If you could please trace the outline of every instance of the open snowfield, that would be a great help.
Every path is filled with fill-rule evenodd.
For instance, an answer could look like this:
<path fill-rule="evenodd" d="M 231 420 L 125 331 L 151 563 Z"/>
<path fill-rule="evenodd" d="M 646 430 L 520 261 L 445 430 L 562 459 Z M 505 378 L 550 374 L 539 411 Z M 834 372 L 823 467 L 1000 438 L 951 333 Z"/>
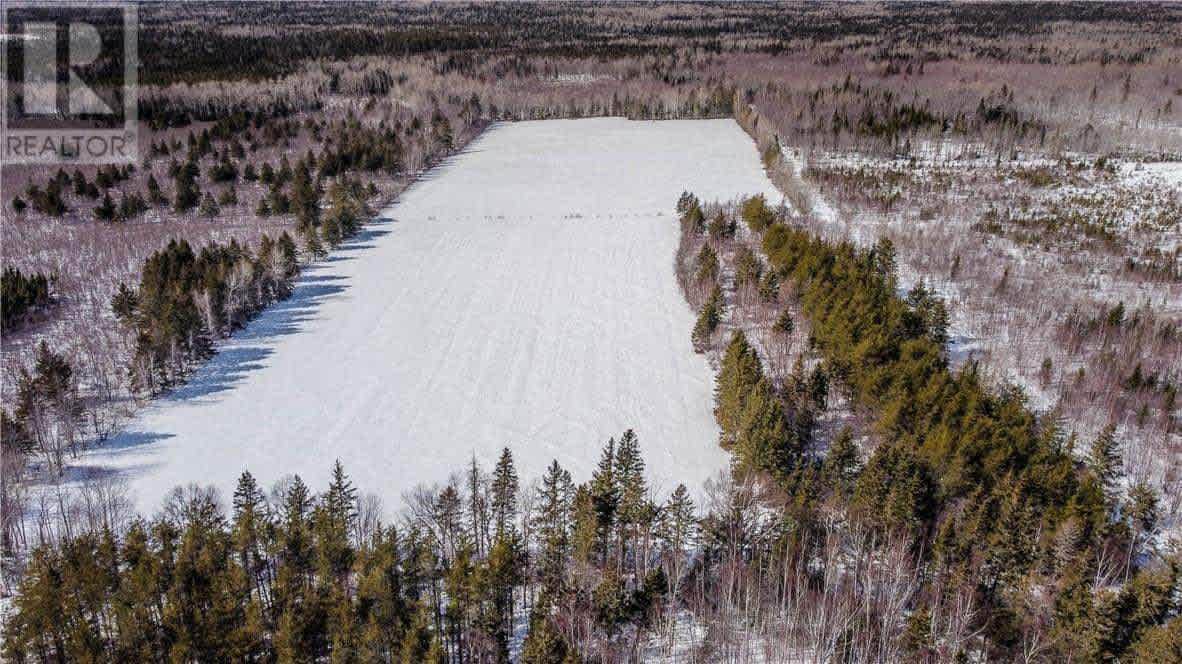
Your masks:
<path fill-rule="evenodd" d="M 655 487 L 662 496 L 682 481 L 694 491 L 727 464 L 712 415 L 712 373 L 705 359 L 690 350 L 693 316 L 676 285 L 672 264 L 678 232 L 674 203 L 684 189 L 706 200 L 763 192 L 772 200 L 781 200 L 762 170 L 753 141 L 731 120 L 647 122 L 597 119 L 500 124 L 411 188 L 353 242 L 304 273 L 292 298 L 269 310 L 237 335 L 183 388 L 153 404 L 119 436 L 76 462 L 72 478 L 94 474 L 126 477 L 138 509 L 152 514 L 171 487 L 192 482 L 217 486 L 227 502 L 240 472 L 248 468 L 265 488 L 287 474 L 300 474 L 316 491 L 326 487 L 331 465 L 338 457 L 360 490 L 377 492 L 390 511 L 415 484 L 441 482 L 475 458 L 488 470 L 504 445 L 512 448 L 523 482 L 536 479 L 554 458 L 581 480 L 588 477 L 607 438 L 635 428 Z"/>

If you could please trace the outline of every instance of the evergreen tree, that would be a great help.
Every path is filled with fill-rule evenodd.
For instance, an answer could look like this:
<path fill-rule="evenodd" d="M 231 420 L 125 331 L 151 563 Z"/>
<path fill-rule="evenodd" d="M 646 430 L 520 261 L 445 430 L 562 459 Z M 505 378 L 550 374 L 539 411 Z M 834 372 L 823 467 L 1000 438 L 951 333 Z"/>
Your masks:
<path fill-rule="evenodd" d="M 848 498 L 852 491 L 856 477 L 860 456 L 860 452 L 854 440 L 850 429 L 846 426 L 840 432 L 831 446 L 825 458 L 822 469 L 822 474 L 827 484 L 844 497 Z"/>
<path fill-rule="evenodd" d="M 514 466 L 510 450 L 507 446 L 503 450 L 494 470 L 491 489 L 491 504 L 497 539 L 511 535 L 515 532 L 515 522 L 517 511 L 518 478 Z"/>
<path fill-rule="evenodd" d="M 301 160 L 296 167 L 292 184 L 291 207 L 296 216 L 297 222 L 301 227 L 308 228 L 317 226 L 320 221 L 320 193 L 317 186 L 313 183 L 307 163 Z"/>
<path fill-rule="evenodd" d="M 775 221 L 775 217 L 772 211 L 767 205 L 765 197 L 761 194 L 744 200 L 741 210 L 741 215 L 744 221 L 754 233 L 761 233 Z"/>
<path fill-rule="evenodd" d="M 721 288 L 716 285 L 701 310 L 692 331 L 691 338 L 695 351 L 701 353 L 706 351 L 709 347 L 714 334 L 721 322 L 723 303 Z"/>
<path fill-rule="evenodd" d="M 176 170 L 175 185 L 174 211 L 183 212 L 197 206 L 201 199 L 201 193 L 196 181 L 198 166 L 191 161 Z"/>
<path fill-rule="evenodd" d="M 714 397 L 715 403 L 715 415 L 721 430 L 720 443 L 724 449 L 729 449 L 733 446 L 738 435 L 739 422 L 749 395 L 755 386 L 762 379 L 762 370 L 759 359 L 754 349 L 748 344 L 745 336 L 741 330 L 735 330 L 724 354 L 716 381 Z"/>
<path fill-rule="evenodd" d="M 675 595 L 682 578 L 683 571 L 688 561 L 688 554 L 698 542 L 699 527 L 693 502 L 684 484 L 679 484 L 661 510 L 657 532 L 657 536 L 665 548 L 665 559 L 669 567 Z"/>
<path fill-rule="evenodd" d="M 358 514 L 357 509 L 357 491 L 347 477 L 339 460 L 334 461 L 331 479 L 328 490 L 324 496 L 324 502 L 327 512 L 334 523 L 345 529 L 352 529 L 356 524 Z"/>
<path fill-rule="evenodd" d="M 304 250 L 308 255 L 314 259 L 322 259 L 327 255 L 327 251 L 324 246 L 316 229 L 312 228 L 303 232 L 304 242 Z"/>
<path fill-rule="evenodd" d="M 655 509 L 647 499 L 648 488 L 644 476 L 645 465 L 639 449 L 639 442 L 634 432 L 630 429 L 623 433 L 616 448 L 614 478 L 618 491 L 617 521 L 618 525 L 618 556 L 622 566 L 627 561 L 629 548 L 636 552 L 637 542 L 642 532 L 646 531 L 655 515 Z M 637 563 L 633 554 L 633 564 Z"/>
<path fill-rule="evenodd" d="M 159 184 L 154 175 L 150 173 L 147 182 L 148 199 L 151 204 L 158 207 L 166 203 L 167 201 L 160 188 Z"/>
<path fill-rule="evenodd" d="M 198 214 L 204 217 L 212 219 L 216 217 L 220 212 L 220 208 L 211 194 L 207 192 L 203 196 L 198 210 Z"/>
<path fill-rule="evenodd" d="M 701 249 L 695 259 L 695 282 L 700 285 L 705 284 L 715 284 L 720 273 L 720 266 L 717 254 L 711 246 L 707 243 Z"/>
<path fill-rule="evenodd" d="M 743 402 L 735 428 L 733 450 L 738 467 L 742 470 L 756 470 L 766 472 L 775 477 L 782 479 L 797 465 L 801 451 L 783 409 L 782 404 L 768 381 L 760 376 L 755 386 L 747 393 Z"/>
<path fill-rule="evenodd" d="M 114 221 L 116 214 L 116 209 L 109 193 L 105 193 L 101 203 L 94 210 L 95 218 L 101 221 Z"/>
<path fill-rule="evenodd" d="M 621 496 L 617 477 L 616 450 L 616 441 L 611 437 L 602 452 L 600 460 L 590 483 L 590 495 L 594 518 L 595 549 L 601 555 L 601 563 L 605 563 L 610 549 L 610 539 L 616 523 Z"/>
<path fill-rule="evenodd" d="M 1118 488 L 1123 466 L 1119 443 L 1116 437 L 1115 425 L 1110 424 L 1099 434 L 1090 447 L 1087 462 L 1088 467 L 1100 485 L 1106 498 L 1110 503 L 1115 499 L 1115 495 Z"/>
<path fill-rule="evenodd" d="M 264 497 L 255 480 L 249 472 L 244 471 L 240 477 L 233 498 L 233 532 L 234 546 L 239 559 L 239 563 L 248 575 L 248 589 L 261 586 L 265 563 L 262 548 L 263 533 L 269 526 Z"/>
<path fill-rule="evenodd" d="M 548 468 L 538 492 L 538 512 L 535 518 L 534 527 L 541 548 L 538 567 L 544 592 L 557 592 L 561 585 L 570 543 L 570 522 L 574 488 L 569 472 L 564 471 L 555 459 Z"/>
<path fill-rule="evenodd" d="M 530 617 L 529 630 L 522 647 L 521 660 L 522 664 L 562 664 L 567 661 L 568 647 L 561 635 L 552 623 L 549 616 L 551 608 L 548 602 L 542 601 L 535 605 L 531 611 Z"/>

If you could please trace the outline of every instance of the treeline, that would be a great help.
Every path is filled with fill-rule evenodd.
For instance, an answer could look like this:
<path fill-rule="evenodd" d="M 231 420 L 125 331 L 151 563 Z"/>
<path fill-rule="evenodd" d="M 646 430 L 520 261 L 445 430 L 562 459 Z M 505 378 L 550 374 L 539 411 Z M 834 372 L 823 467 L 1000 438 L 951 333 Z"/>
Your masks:
<path fill-rule="evenodd" d="M 848 512 L 887 534 L 903 532 L 928 565 L 931 579 L 915 610 L 943 600 L 960 584 L 971 578 L 974 600 L 981 609 L 979 627 L 989 656 L 1009 657 L 1027 621 L 1046 621 L 1058 656 L 1077 659 L 1121 657 L 1143 631 L 1178 614 L 1177 601 L 1168 598 L 1179 578 L 1178 560 L 1155 563 L 1149 534 L 1156 528 L 1157 497 L 1144 485 L 1122 490 L 1119 442 L 1111 428 L 1093 442 L 1078 463 L 1075 440 L 1064 439 L 1054 421 L 1037 421 L 1016 389 L 995 395 L 984 387 L 973 364 L 956 373 L 949 369 L 944 348 L 946 315 L 936 297 L 920 287 L 904 298 L 898 294 L 893 247 L 884 239 L 868 250 L 827 242 L 807 231 L 777 222 L 764 233 L 763 248 L 773 269 L 795 285 L 799 303 L 811 323 L 811 343 L 822 355 L 829 373 L 856 406 L 875 415 L 874 429 L 882 440 L 859 473 L 848 500 Z M 743 364 L 741 346 L 728 353 L 720 378 Z M 1036 600 L 1035 587 L 1054 589 L 1052 602 Z"/>
<path fill-rule="evenodd" d="M 951 140 L 968 145 L 987 146 L 1001 158 L 1010 159 L 1017 146 L 1046 148 L 1048 139 L 1065 140 L 1061 135 L 1048 136 L 1048 122 L 1017 107 L 1013 91 L 1005 83 L 997 90 L 976 98 L 977 106 L 973 108 L 960 99 L 946 99 L 946 91 L 936 90 L 921 98 L 918 93 L 905 97 L 892 83 L 868 82 L 847 74 L 843 81 L 821 86 L 811 86 L 795 89 L 771 83 L 748 92 L 745 99 L 765 115 L 785 142 L 797 145 L 836 150 L 852 148 L 884 155 L 910 155 L 925 140 Z M 925 70 L 921 60 L 916 72 L 921 78 Z"/>
<path fill-rule="evenodd" d="M 405 521 L 396 526 L 382 524 L 379 503 L 357 493 L 338 462 L 326 491 L 318 496 L 298 477 L 288 477 L 267 496 L 248 472 L 241 475 L 228 518 L 214 490 L 176 489 L 155 519 L 134 521 L 120 532 L 97 527 L 32 555 L 12 617 L 5 626 L 4 657 L 10 661 L 298 661 L 378 662 L 507 661 L 515 623 L 526 611 L 531 616 L 519 659 L 526 662 L 621 661 L 638 657 L 667 600 L 688 568 L 688 551 L 699 535 L 694 506 L 682 486 L 663 504 L 652 503 L 636 436 L 629 431 L 608 443 L 592 479 L 578 487 L 555 461 L 534 491 L 522 489 L 508 448 L 489 473 L 474 463 L 445 487 L 415 492 Z"/>
<path fill-rule="evenodd" d="M 634 661 L 674 649 L 678 629 L 704 627 L 682 655 L 708 661 L 758 653 L 774 661 L 805 651 L 827 661 L 960 661 L 1026 658 L 1035 661 L 1170 661 L 1182 641 L 1179 561 L 1154 545 L 1156 497 L 1142 487 L 1121 488 L 1118 439 L 1111 430 L 1091 443 L 1082 465 L 1051 425 L 1036 421 L 1015 394 L 994 395 L 981 386 L 972 368 L 952 373 L 943 355 L 944 321 L 937 298 L 924 288 L 899 295 L 889 243 L 866 250 L 828 243 L 789 225 L 763 202 L 748 202 L 739 215 L 762 240 L 769 272 L 790 284 L 810 322 L 810 344 L 824 361 L 810 374 L 800 365 L 781 384 L 766 378 L 758 352 L 739 331 L 733 334 L 721 362 L 714 400 L 722 444 L 735 459 L 731 477 L 706 489 L 710 508 L 700 516 L 683 486 L 659 503 L 648 486 L 638 440 L 631 431 L 608 443 L 589 481 L 579 485 L 555 462 L 532 491 L 523 491 L 507 449 L 490 473 L 473 463 L 442 487 L 413 492 L 398 527 L 381 526 L 377 501 L 358 495 L 338 466 L 327 492 L 316 497 L 298 477 L 281 483 L 267 496 L 244 474 L 228 519 L 209 491 L 178 491 L 157 518 L 122 529 L 98 527 L 34 554 L 5 634 L 5 656 L 15 661 L 75 659 L 252 659 L 367 661 L 506 661 L 517 620 L 530 615 L 519 658 L 524 662 Z M 874 417 L 875 448 L 867 460 L 850 429 L 819 442 L 811 416 L 823 414 L 829 391 L 839 391 Z M 682 207 L 691 227 L 703 208 L 716 228 L 729 228 L 735 214 L 685 197 Z M 751 260 L 729 249 L 718 262 Z"/>
<path fill-rule="evenodd" d="M 714 54 L 732 52 L 792 53 L 800 43 L 827 45 L 837 56 L 862 49 L 870 61 L 881 62 L 888 76 L 964 52 L 996 62 L 1135 62 L 1151 57 L 1152 44 L 1140 49 L 1079 49 L 1055 44 L 1035 49 L 1023 41 L 999 44 L 1001 36 L 1047 34 L 1060 21 L 1083 26 L 1144 22 L 1145 14 L 1127 6 L 1080 3 L 1045 4 L 1036 12 L 1012 12 L 990 7 L 906 7 L 891 15 L 822 6 L 802 6 L 789 13 L 760 3 L 726 3 L 704 13 L 676 12 L 670 22 L 660 8 L 612 9 L 555 7 L 537 4 L 376 7 L 369 3 L 335 3 L 331 13 L 314 4 L 281 12 L 263 5 L 239 3 L 232 8 L 233 21 L 227 21 L 225 9 L 149 6 L 140 15 L 144 82 L 155 84 L 212 80 L 268 79 L 290 73 L 308 59 L 339 59 L 388 54 L 473 54 L 477 57 L 493 52 L 617 59 L 670 51 L 680 47 Z M 118 63 L 108 58 L 91 68 L 101 80 L 118 75 Z M 1155 7 L 1155 18 L 1160 25 L 1176 24 L 1180 17 L 1166 5 Z M 244 36 L 231 29 L 237 25 L 270 26 L 268 34 Z M 159 55 L 180 52 L 192 54 L 182 60 Z M 867 35 L 891 35 L 889 40 L 871 40 Z"/>
<path fill-rule="evenodd" d="M 9 266 L 4 269 L 0 282 L 0 331 L 9 332 L 21 324 L 29 314 L 52 303 L 49 286 L 50 279 L 41 273 L 26 274 L 14 267 Z"/>
<path fill-rule="evenodd" d="M 762 625 L 768 632 L 781 631 L 790 648 L 818 649 L 837 661 L 956 661 L 960 658 L 1098 661 L 1168 661 L 1180 644 L 1182 563 L 1173 550 L 1159 545 L 1159 498 L 1149 486 L 1122 478 L 1121 442 L 1113 426 L 1086 445 L 1062 435 L 1055 419 L 1037 420 L 1016 389 L 995 393 L 985 387 L 971 364 L 957 373 L 949 369 L 946 353 L 948 314 L 941 300 L 921 282 L 907 293 L 899 292 L 893 246 L 885 239 L 870 249 L 831 243 L 793 225 L 758 196 L 735 205 L 703 204 L 688 193 L 678 201 L 683 235 L 677 263 L 691 302 L 697 297 L 703 306 L 693 331 L 695 347 L 716 348 L 706 330 L 733 329 L 720 355 L 714 405 L 723 447 L 731 452 L 736 479 L 749 489 L 732 492 L 730 500 L 743 509 L 767 509 L 782 526 L 752 534 L 739 560 L 760 569 L 825 570 L 806 588 L 785 579 L 719 579 L 747 604 L 706 612 L 716 619 L 784 606 L 794 606 L 787 618 Z M 792 334 L 794 309 L 808 319 L 808 339 L 783 381 L 770 378 L 766 370 L 786 361 L 773 350 L 784 329 Z M 894 561 L 900 576 L 862 586 L 852 599 L 842 589 L 861 574 L 847 567 L 864 556 Z M 842 395 L 856 427 L 821 432 L 814 423 L 825 413 L 830 391 Z M 881 632 L 859 624 L 850 605 L 884 598 Z M 786 285 L 749 304 L 742 294 L 766 278 Z M 850 615 L 849 633 L 827 635 L 825 622 Z M 744 219 L 751 234 L 732 240 L 735 219 Z M 884 639 L 882 649 L 859 649 L 856 639 Z M 768 264 L 750 252 L 748 244 L 759 247 Z M 802 370 L 807 357 L 815 359 L 813 372 Z M 1135 371 L 1129 383 L 1147 380 Z"/>
<path fill-rule="evenodd" d="M 212 339 L 227 335 L 269 304 L 290 294 L 293 280 L 299 271 L 295 243 L 285 231 L 276 241 L 264 234 L 255 253 L 233 240 L 228 245 L 210 244 L 196 253 L 187 241 L 170 241 L 167 247 L 153 254 L 144 264 L 138 289 L 121 284 L 111 303 L 114 314 L 133 334 L 136 349 L 130 370 L 135 387 L 151 394 L 177 384 L 197 363 L 212 354 Z"/>

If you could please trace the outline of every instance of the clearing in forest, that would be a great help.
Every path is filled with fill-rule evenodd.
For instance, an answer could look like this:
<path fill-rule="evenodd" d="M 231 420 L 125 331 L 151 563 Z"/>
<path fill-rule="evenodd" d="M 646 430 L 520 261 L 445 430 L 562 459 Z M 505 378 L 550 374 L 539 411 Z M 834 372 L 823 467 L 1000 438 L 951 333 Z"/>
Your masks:
<path fill-rule="evenodd" d="M 489 469 L 504 445 L 512 448 L 521 479 L 531 481 L 555 458 L 580 481 L 590 475 L 605 440 L 631 427 L 637 432 L 658 495 L 683 482 L 695 491 L 726 464 L 712 413 L 712 371 L 689 343 L 694 318 L 677 287 L 672 264 L 679 231 L 674 206 L 683 189 L 712 201 L 762 192 L 780 200 L 762 169 L 754 144 L 732 120 L 643 122 L 613 119 L 501 123 L 421 180 L 349 244 L 303 274 L 292 297 L 267 311 L 225 344 L 186 386 L 155 402 L 114 439 L 80 459 L 69 472 L 75 478 L 112 475 L 127 478 L 137 507 L 151 514 L 171 487 L 189 483 L 218 486 L 227 502 L 242 469 L 250 470 L 264 487 L 291 473 L 322 489 L 337 457 L 358 487 L 378 492 L 389 509 L 401 504 L 400 495 L 417 484 L 440 482 L 475 458 Z"/>

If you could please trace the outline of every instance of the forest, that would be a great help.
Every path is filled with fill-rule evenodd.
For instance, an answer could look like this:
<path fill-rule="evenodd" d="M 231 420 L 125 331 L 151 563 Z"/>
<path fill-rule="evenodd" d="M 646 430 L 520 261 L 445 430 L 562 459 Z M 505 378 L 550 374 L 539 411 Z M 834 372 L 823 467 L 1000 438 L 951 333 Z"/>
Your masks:
<path fill-rule="evenodd" d="M 378 4 L 146 3 L 139 10 L 141 147 L 134 165 L 3 166 L 3 326 L 0 596 L 5 600 L 4 659 L 15 661 L 885 661 L 1182 661 L 1182 433 L 1177 393 L 1182 374 L 1182 9 L 1171 3 L 853 5 L 730 3 Z M 684 333 L 716 373 L 713 410 L 730 464 L 712 484 L 658 495 L 646 481 L 643 445 L 630 430 L 606 442 L 591 480 L 577 485 L 556 461 L 544 477 L 517 477 L 510 445 L 494 468 L 456 468 L 452 480 L 383 506 L 337 464 L 329 487 L 310 487 L 297 477 L 263 488 L 246 472 L 232 498 L 198 486 L 180 487 L 155 516 L 130 514 L 117 486 L 99 477 L 78 482 L 71 465 L 187 380 L 248 322 L 291 295 L 302 273 L 357 236 L 374 214 L 497 122 L 601 116 L 643 119 L 733 118 L 752 138 L 782 199 L 668 200 L 680 242 L 671 263 L 696 323 Z M 112 80 L 122 63 L 99 59 L 85 73 Z"/>
<path fill-rule="evenodd" d="M 81 533 L 32 555 L 6 641 L 7 657 L 24 659 L 274 659 L 282 661 L 497 661 L 513 655 L 527 662 L 614 661 L 653 656 L 687 619 L 725 627 L 774 615 L 762 634 L 768 654 L 806 648 L 823 660 L 939 660 L 949 657 L 1013 658 L 1029 652 L 1054 660 L 1167 661 L 1177 645 L 1179 561 L 1158 551 L 1149 537 L 1158 525 L 1155 492 L 1139 485 L 1122 494 L 1118 442 L 1110 430 L 1088 443 L 1080 461 L 1055 425 L 1040 423 L 1014 394 L 992 394 L 969 366 L 953 373 L 943 355 L 939 300 L 917 289 L 900 297 L 889 240 L 867 251 L 830 244 L 756 200 L 717 216 L 743 219 L 760 240 L 768 266 L 811 322 L 810 341 L 822 368 L 807 377 L 799 367 L 781 383 L 766 376 L 759 354 L 738 328 L 723 345 L 715 393 L 720 445 L 732 453 L 730 476 L 709 489 L 707 510 L 700 512 L 684 486 L 659 499 L 646 484 L 642 444 L 630 430 L 607 442 L 591 480 L 577 487 L 556 461 L 541 479 L 523 487 L 507 447 L 494 469 L 460 468 L 446 486 L 414 492 L 402 523 L 383 525 L 380 507 L 354 487 L 338 463 L 329 487 L 318 496 L 297 475 L 266 492 L 244 472 L 227 515 L 217 494 L 194 485 L 177 489 L 154 519 L 135 518 L 118 539 L 109 526 Z M 848 427 L 822 452 L 817 424 L 832 391 L 847 394 L 853 408 L 866 410 L 876 446 L 865 459 Z M 699 646 L 696 658 L 725 657 L 736 645 L 723 633 Z M 681 201 L 688 233 L 710 234 L 692 220 L 703 212 L 689 194 Z M 179 246 L 169 253 L 194 259 Z"/>

